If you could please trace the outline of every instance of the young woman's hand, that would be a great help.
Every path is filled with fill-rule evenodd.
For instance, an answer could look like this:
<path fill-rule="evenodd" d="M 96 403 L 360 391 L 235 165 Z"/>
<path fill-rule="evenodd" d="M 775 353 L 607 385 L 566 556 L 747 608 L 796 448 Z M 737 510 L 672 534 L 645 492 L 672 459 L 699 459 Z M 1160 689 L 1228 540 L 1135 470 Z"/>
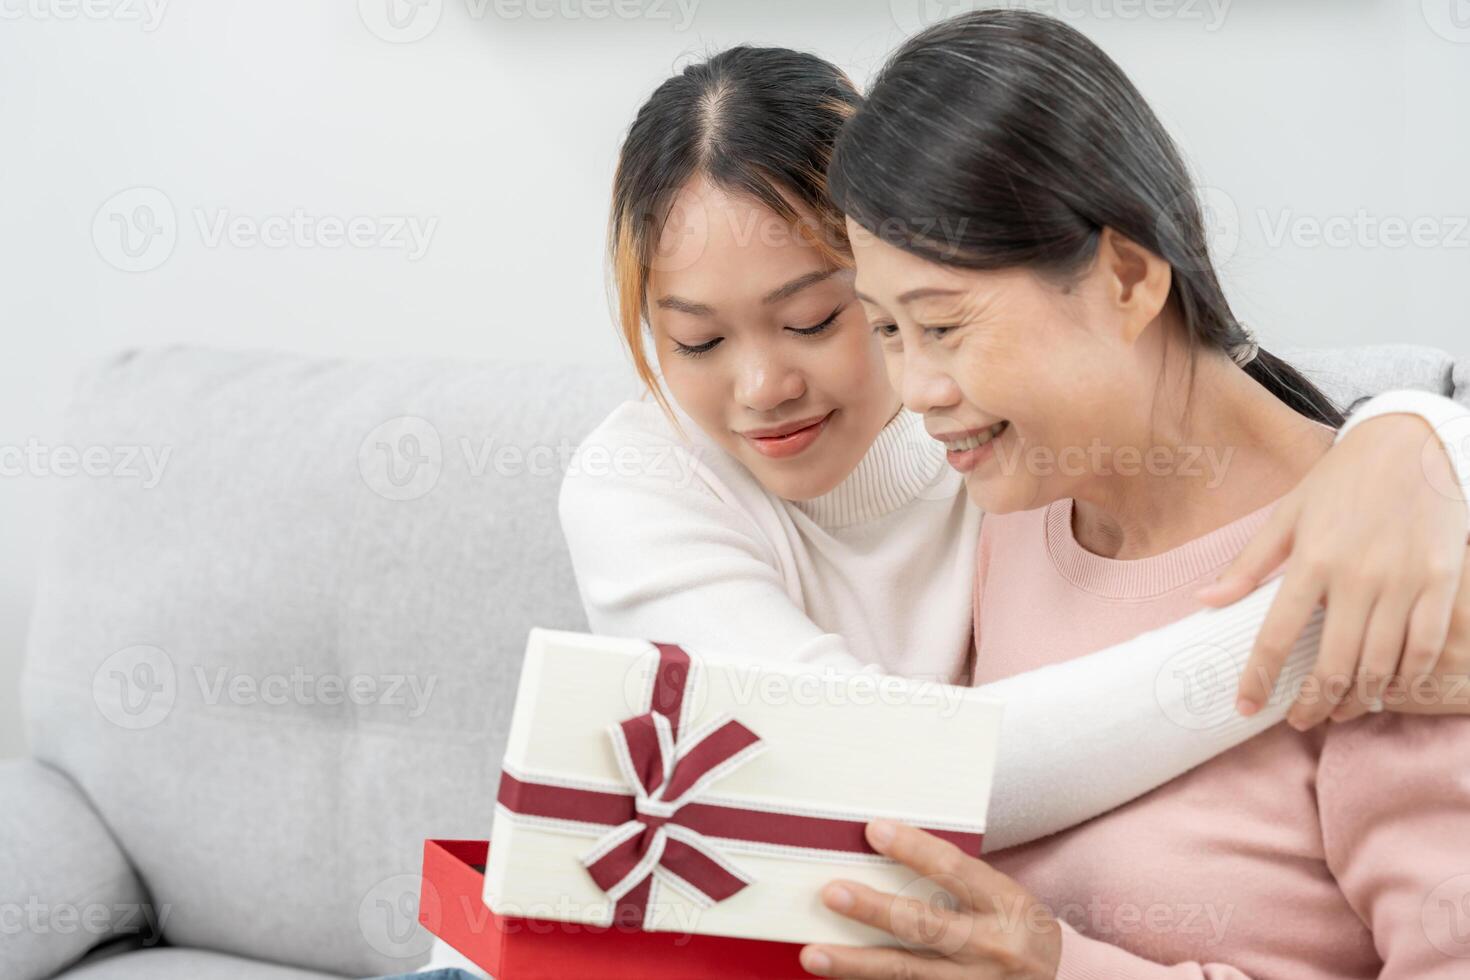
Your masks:
<path fill-rule="evenodd" d="M 1465 570 L 1461 577 L 1446 644 L 1432 671 L 1410 681 L 1396 675 L 1380 698 L 1383 710 L 1413 714 L 1441 715 L 1470 713 L 1470 547 L 1465 550 Z M 1332 715 L 1334 721 L 1350 721 L 1375 708 L 1364 697 L 1356 696 Z"/>
<path fill-rule="evenodd" d="M 823 890 L 822 899 L 828 907 L 855 920 L 891 933 L 905 948 L 810 945 L 802 950 L 801 965 L 816 976 L 879 980 L 1054 980 L 1061 954 L 1062 930 L 1050 911 L 1022 887 L 981 860 L 967 856 L 955 845 L 915 828 L 883 819 L 869 823 L 866 836 L 876 851 L 903 864 L 932 883 L 941 886 L 954 902 L 938 903 L 880 892 L 854 882 L 834 881 Z"/>
<path fill-rule="evenodd" d="M 1416 415 L 1391 414 L 1368 420 L 1344 436 L 1280 504 L 1269 522 L 1216 583 L 1198 596 L 1209 606 L 1228 605 L 1252 591 L 1285 561 L 1284 584 L 1265 619 L 1239 687 L 1240 711 L 1249 715 L 1266 702 L 1295 642 L 1320 604 L 1326 607 L 1319 659 L 1287 721 L 1304 730 L 1335 714 L 1344 719 L 1362 708 L 1348 703 L 1353 698 L 1403 711 L 1387 697 L 1391 685 L 1413 686 L 1432 674 L 1446 645 L 1465 558 L 1467 501 L 1446 489 L 1459 485 L 1449 458 L 1429 424 Z M 1470 713 L 1469 704 L 1444 705 L 1450 713 Z"/>

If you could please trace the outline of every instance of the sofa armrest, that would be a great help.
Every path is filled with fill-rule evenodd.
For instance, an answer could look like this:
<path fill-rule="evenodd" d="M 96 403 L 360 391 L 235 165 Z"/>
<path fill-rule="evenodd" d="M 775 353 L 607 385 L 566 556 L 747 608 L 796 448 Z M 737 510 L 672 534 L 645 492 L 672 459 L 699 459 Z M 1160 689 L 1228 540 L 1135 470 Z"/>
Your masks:
<path fill-rule="evenodd" d="M 77 959 L 98 944 L 117 937 L 158 928 L 159 918 L 148 904 L 143 887 L 108 829 L 77 787 L 62 773 L 32 759 L 0 762 L 0 866 L 0 962 L 5 965 L 4 975 L 22 980 L 41 980 Z"/>

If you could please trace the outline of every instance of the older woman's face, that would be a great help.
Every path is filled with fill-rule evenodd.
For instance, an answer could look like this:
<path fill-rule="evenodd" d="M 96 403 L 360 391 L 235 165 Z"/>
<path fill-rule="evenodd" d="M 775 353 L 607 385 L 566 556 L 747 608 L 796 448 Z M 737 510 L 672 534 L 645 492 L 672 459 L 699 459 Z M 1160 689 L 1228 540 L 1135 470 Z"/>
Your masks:
<path fill-rule="evenodd" d="M 648 282 L 648 314 L 660 369 L 672 397 L 714 441 L 745 465 L 767 490 L 785 499 L 807 500 L 830 490 L 851 473 L 900 404 L 886 376 L 883 355 L 854 296 L 851 271 L 837 268 L 783 219 L 757 203 L 698 180 L 685 187 L 673 205 Z"/>
<path fill-rule="evenodd" d="M 946 444 L 948 462 L 964 475 L 970 499 L 985 510 L 997 513 L 1035 508 L 1068 496 L 1087 473 L 1089 449 L 1119 431 L 1113 423 L 1136 402 L 1138 352 L 1119 339 L 1108 301 L 1087 277 L 1065 289 L 1024 270 L 978 271 L 949 267 L 923 259 L 882 240 L 848 220 L 857 270 L 855 288 L 884 350 L 890 380 L 909 409 L 924 414 L 927 432 Z"/>

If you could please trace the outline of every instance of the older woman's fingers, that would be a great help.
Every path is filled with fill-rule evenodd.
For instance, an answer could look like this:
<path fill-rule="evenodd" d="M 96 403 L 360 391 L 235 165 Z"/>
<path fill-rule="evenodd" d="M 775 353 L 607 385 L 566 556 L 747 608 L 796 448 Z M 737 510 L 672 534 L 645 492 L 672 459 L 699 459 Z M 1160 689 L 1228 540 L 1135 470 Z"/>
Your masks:
<path fill-rule="evenodd" d="M 946 966 L 942 962 L 922 957 L 907 951 L 893 948 L 814 945 L 802 949 L 800 960 L 802 968 L 816 976 L 848 978 L 852 980 L 921 980 L 928 977 L 940 978 L 955 975 L 944 971 Z"/>
<path fill-rule="evenodd" d="M 932 879 L 950 891 L 959 902 L 961 909 L 978 909 L 987 895 L 1004 891 L 1009 887 L 1009 880 L 980 859 L 968 855 L 953 843 L 901 822 L 880 819 L 872 821 L 867 826 L 867 840 L 879 853 L 896 860 L 922 875 Z M 991 911 L 987 904 L 982 911 Z"/>
<path fill-rule="evenodd" d="M 837 881 L 824 888 L 821 895 L 824 903 L 845 916 L 889 933 L 911 950 L 945 956 L 953 955 L 963 949 L 972 937 L 976 922 L 972 916 L 955 912 L 941 904 L 885 893 L 855 882 Z"/>

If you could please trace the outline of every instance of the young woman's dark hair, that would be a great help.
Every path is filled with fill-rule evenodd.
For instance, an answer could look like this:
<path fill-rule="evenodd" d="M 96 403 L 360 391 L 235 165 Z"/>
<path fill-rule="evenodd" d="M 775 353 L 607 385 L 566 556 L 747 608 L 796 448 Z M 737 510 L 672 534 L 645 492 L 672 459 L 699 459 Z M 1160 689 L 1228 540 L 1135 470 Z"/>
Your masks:
<path fill-rule="evenodd" d="M 621 330 L 640 377 L 658 400 L 668 408 L 642 344 L 642 327 L 647 315 L 647 281 L 675 195 L 694 177 L 703 176 L 720 189 L 750 197 L 782 217 L 837 264 L 850 265 L 845 219 L 827 193 L 826 173 L 837 134 L 860 100 L 855 86 L 841 70 L 817 56 L 784 48 L 739 46 L 689 66 L 660 85 L 640 109 L 621 149 L 614 180 L 609 230 L 609 243 Z M 793 202 L 815 217 L 815 226 L 792 206 Z"/>
<path fill-rule="evenodd" d="M 1168 133 L 1118 65 L 1078 31 L 1054 18 L 1026 11 L 991 8 L 948 19 L 913 37 L 890 58 L 839 139 L 828 174 L 834 201 L 859 224 L 890 244 L 940 264 L 977 269 L 1028 267 L 1063 282 L 1086 266 L 1095 254 L 1101 232 L 1106 226 L 1161 257 L 1172 266 L 1171 302 L 1181 318 L 1190 346 L 1232 351 L 1251 340 L 1230 309 L 1208 254 L 1205 225 L 1187 168 Z M 1340 427 L 1344 417 L 1326 396 L 1287 363 L 1261 349 L 1245 366 L 1247 373 L 1302 416 Z"/>

